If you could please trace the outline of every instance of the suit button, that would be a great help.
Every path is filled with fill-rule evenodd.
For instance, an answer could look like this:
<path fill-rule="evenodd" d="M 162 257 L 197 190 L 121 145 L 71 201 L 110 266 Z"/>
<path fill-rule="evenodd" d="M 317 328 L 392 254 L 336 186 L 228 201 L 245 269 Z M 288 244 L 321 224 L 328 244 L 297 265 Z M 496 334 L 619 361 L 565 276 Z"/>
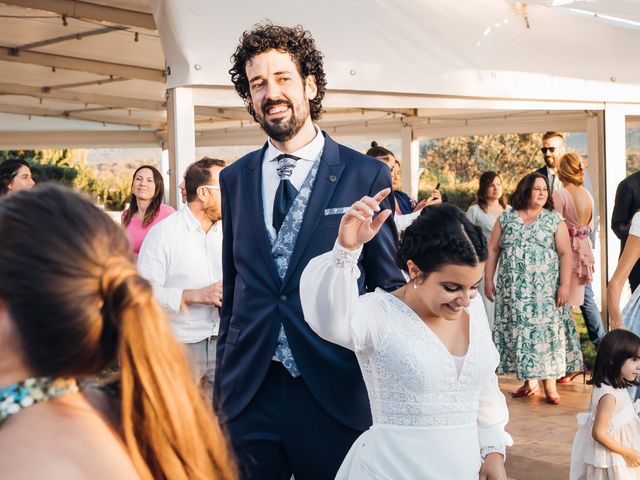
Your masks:
<path fill-rule="evenodd" d="M 286 302 L 287 300 L 287 296 L 285 295 L 281 295 L 280 298 L 281 301 Z"/>

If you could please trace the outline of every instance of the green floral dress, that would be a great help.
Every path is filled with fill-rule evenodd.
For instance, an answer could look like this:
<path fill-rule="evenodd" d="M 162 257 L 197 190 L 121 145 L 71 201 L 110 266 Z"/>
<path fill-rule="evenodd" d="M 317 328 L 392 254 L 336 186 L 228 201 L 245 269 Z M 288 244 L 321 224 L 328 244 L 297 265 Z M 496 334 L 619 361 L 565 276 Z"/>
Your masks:
<path fill-rule="evenodd" d="M 526 226 L 515 210 L 506 211 L 499 218 L 502 233 L 500 241 L 500 252 L 496 291 L 494 341 L 500 353 L 500 363 L 497 370 L 497 374 L 516 374 L 519 379 L 534 379 L 559 378 L 570 372 L 581 371 L 583 363 L 579 337 L 568 306 L 556 308 L 555 304 L 557 287 L 559 283 L 559 258 L 555 246 L 555 233 L 563 219 L 559 213 L 545 209 L 533 222 Z"/>

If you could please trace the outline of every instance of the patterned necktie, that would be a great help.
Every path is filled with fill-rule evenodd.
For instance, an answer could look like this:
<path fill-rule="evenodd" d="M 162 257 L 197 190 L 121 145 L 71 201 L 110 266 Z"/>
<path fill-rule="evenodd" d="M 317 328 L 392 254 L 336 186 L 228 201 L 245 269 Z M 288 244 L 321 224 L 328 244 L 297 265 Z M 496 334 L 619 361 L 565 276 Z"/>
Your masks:
<path fill-rule="evenodd" d="M 274 159 L 278 161 L 277 173 L 280 179 L 280 182 L 276 192 L 274 200 L 272 225 L 278 233 L 291 206 L 297 195 L 298 191 L 292 184 L 290 180 L 291 175 L 299 157 L 287 154 L 280 154 Z"/>

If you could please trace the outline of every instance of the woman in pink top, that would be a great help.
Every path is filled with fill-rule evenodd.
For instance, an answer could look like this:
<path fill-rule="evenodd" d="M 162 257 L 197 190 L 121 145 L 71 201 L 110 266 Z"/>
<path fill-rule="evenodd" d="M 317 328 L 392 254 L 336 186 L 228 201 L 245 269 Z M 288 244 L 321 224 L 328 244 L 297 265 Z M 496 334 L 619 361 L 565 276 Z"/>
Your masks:
<path fill-rule="evenodd" d="M 569 300 L 569 304 L 574 307 L 582 305 L 584 301 L 584 286 L 591 283 L 595 262 L 591 242 L 589 236 L 593 227 L 593 200 L 586 188 L 582 185 L 584 177 L 584 169 L 581 157 L 574 152 L 564 154 L 560 159 L 557 168 L 558 177 L 561 181 L 564 188 L 553 192 L 553 199 L 555 208 L 565 219 L 569 232 L 573 254 L 572 275 Z"/>
<path fill-rule="evenodd" d="M 122 225 L 130 241 L 133 251 L 137 255 L 147 233 L 151 227 L 174 212 L 175 210 L 170 206 L 161 203 L 165 192 L 162 175 L 154 166 L 143 165 L 134 172 L 131 190 L 130 207 L 122 213 Z"/>

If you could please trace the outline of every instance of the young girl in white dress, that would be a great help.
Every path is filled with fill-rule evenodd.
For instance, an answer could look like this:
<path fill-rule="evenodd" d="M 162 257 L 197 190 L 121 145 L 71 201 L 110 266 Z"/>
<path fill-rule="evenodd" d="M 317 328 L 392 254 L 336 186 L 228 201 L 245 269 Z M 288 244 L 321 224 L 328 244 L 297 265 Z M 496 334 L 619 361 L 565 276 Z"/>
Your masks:
<path fill-rule="evenodd" d="M 337 475 L 336 479 L 417 479 L 429 480 L 456 479 L 507 480 L 504 464 L 505 447 L 513 442 L 504 429 L 508 419 L 508 411 L 495 374 L 499 356 L 493 342 L 481 299 L 476 295 L 487 253 L 486 241 L 480 229 L 472 224 L 458 208 L 447 204 L 429 207 L 404 233 L 396 261 L 412 279 L 407 285 L 391 293 L 379 289 L 359 297 L 357 281 L 360 275 L 357 263 L 363 244 L 372 239 L 391 211 L 379 212 L 379 203 L 390 191 L 385 189 L 372 198 L 366 197 L 355 203 L 342 219 L 336 244 L 333 250 L 312 260 L 303 273 L 300 286 L 305 319 L 319 336 L 355 352 L 367 387 L 374 424 L 352 446 Z"/>
<path fill-rule="evenodd" d="M 578 414 L 579 427 L 575 437 L 572 450 L 570 480 L 640 480 L 640 419 L 625 388 L 631 384 L 638 385 L 637 375 L 640 371 L 640 337 L 627 330 L 615 329 L 604 336 L 599 345 L 590 383 L 594 385 L 589 412 Z"/>

